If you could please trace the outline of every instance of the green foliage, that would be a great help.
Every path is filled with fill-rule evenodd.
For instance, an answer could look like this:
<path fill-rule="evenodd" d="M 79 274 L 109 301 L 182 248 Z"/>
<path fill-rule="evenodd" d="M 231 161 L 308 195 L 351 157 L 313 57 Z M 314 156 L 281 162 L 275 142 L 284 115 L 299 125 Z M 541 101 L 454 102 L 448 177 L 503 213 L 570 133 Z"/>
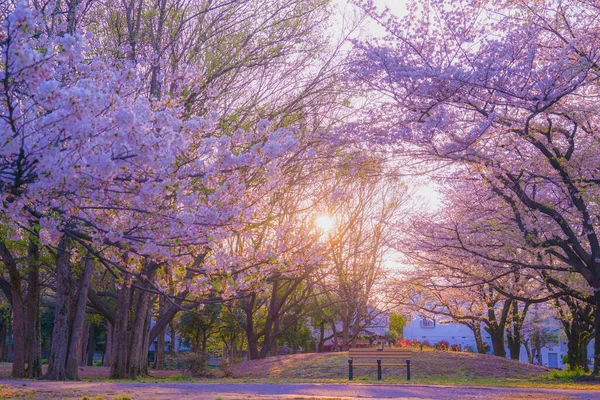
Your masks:
<path fill-rule="evenodd" d="M 185 341 L 190 344 L 193 351 L 207 352 L 207 340 L 218 332 L 218 323 L 222 306 L 219 304 L 207 304 L 204 309 L 198 312 L 186 312 L 182 314 L 179 322 L 178 327 Z"/>
<path fill-rule="evenodd" d="M 184 375 L 174 375 L 176 376 L 172 376 L 166 379 L 168 381 L 189 381 L 192 379 L 188 376 Z"/>
<path fill-rule="evenodd" d="M 388 341 L 392 343 L 395 343 L 400 337 L 397 333 L 396 331 L 391 330 L 386 332 L 385 336 Z"/>
<path fill-rule="evenodd" d="M 591 374 L 589 372 L 585 372 L 581 366 L 577 366 L 574 368 L 569 368 L 562 370 L 553 370 L 548 377 L 549 380 L 561 381 L 563 382 L 568 381 L 572 381 L 576 378 L 583 376 L 587 376 Z"/>
<path fill-rule="evenodd" d="M 395 332 L 399 339 L 401 336 L 402 338 L 404 326 L 406 325 L 406 321 L 404 317 L 402 315 L 398 314 L 392 313 L 389 318 L 389 321 L 390 331 Z"/>
<path fill-rule="evenodd" d="M 202 353 L 195 353 L 191 352 L 180 355 L 178 360 L 179 364 L 179 368 L 183 370 L 187 374 L 188 374 L 194 377 L 212 377 L 214 376 L 213 372 L 209 369 L 208 363 L 209 355 Z"/>
<path fill-rule="evenodd" d="M 289 328 L 282 333 L 279 337 L 279 344 L 286 345 L 291 348 L 297 348 L 301 347 L 304 349 L 308 349 L 314 342 L 312 335 L 312 332 L 308 326 L 306 319 L 300 319 L 291 324 Z M 294 316 L 285 315 L 282 323 L 285 325 L 290 318 L 297 318 Z"/>

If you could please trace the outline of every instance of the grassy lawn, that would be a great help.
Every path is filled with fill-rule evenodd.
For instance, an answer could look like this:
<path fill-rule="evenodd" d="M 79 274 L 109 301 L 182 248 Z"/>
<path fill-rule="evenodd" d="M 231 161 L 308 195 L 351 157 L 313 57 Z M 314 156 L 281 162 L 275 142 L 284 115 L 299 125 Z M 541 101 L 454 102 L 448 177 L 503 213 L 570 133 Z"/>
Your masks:
<path fill-rule="evenodd" d="M 378 382 L 376 367 L 354 367 L 354 383 L 385 384 L 469 385 L 473 386 L 522 387 L 539 387 L 600 390 L 600 384 L 588 382 L 576 382 L 577 374 L 573 374 L 568 371 L 559 371 L 490 355 L 468 353 L 414 350 L 411 365 L 412 381 L 406 382 L 406 369 L 402 367 L 391 367 L 383 365 L 383 379 Z M 150 370 L 150 377 L 138 378 L 138 382 L 161 382 L 248 383 L 317 382 L 348 383 L 348 353 L 311 353 L 273 357 L 265 359 L 242 362 L 234 366 L 234 378 L 208 378 L 198 379 L 183 375 L 181 371 L 170 370 L 160 371 Z M 80 372 L 81 380 L 115 382 L 109 379 L 109 367 L 81 367 Z M 0 364 L 0 377 L 8 378 L 10 373 L 10 364 Z M 388 360 L 393 363 L 404 360 Z"/>
<path fill-rule="evenodd" d="M 571 375 L 543 367 L 488 355 L 438 351 L 432 351 L 414 351 L 411 363 L 411 382 L 406 382 L 406 369 L 402 367 L 386 367 L 384 362 L 382 370 L 383 380 L 377 381 L 377 367 L 354 367 L 354 382 L 416 384 L 537 387 L 558 387 L 599 390 L 600 385 L 592 383 L 577 383 Z M 248 381 L 291 381 L 348 382 L 348 353 L 325 353 L 323 354 L 305 354 L 274 357 L 262 360 L 255 360 L 237 364 L 234 369 L 235 377 Z"/>

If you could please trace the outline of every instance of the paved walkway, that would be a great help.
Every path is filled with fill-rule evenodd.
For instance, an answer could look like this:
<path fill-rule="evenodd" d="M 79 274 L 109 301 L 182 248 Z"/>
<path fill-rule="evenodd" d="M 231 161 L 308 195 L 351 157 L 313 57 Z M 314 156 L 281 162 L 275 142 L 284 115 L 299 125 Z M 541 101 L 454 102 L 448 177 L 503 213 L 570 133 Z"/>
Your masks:
<path fill-rule="evenodd" d="M 271 400 L 280 399 L 512 399 L 516 400 L 543 399 L 579 399 L 600 400 L 600 385 L 598 391 L 546 389 L 496 388 L 454 386 L 359 384 L 291 383 L 273 384 L 210 384 L 188 383 L 146 383 L 124 382 L 59 382 L 0 380 L 1 387 L 0 398 L 10 398 L 25 397 L 37 399 L 77 399 L 85 395 L 91 396 L 102 395 L 106 400 L 119 396 L 128 396 L 135 400 L 164 400 L 168 399 L 183 400 L 200 399 L 207 400 L 267 399 Z"/>

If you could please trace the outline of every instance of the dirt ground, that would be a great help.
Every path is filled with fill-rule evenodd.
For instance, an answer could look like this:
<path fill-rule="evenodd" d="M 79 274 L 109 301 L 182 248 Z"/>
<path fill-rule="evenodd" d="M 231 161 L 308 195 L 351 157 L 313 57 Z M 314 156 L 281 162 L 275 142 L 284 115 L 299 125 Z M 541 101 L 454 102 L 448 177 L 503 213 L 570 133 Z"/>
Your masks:
<path fill-rule="evenodd" d="M 590 391 L 550 389 L 439 386 L 413 385 L 348 384 L 298 383 L 244 384 L 169 383 L 161 382 L 155 383 L 121 382 L 108 381 L 100 382 L 65 382 L 0 380 L 0 399 L 75 400 L 87 399 L 92 400 L 212 400 L 239 400 L 246 399 L 283 400 L 305 400 L 314 399 L 322 400 L 395 399 L 457 399 L 502 400 L 600 400 L 600 391 Z"/>
<path fill-rule="evenodd" d="M 80 378 L 85 380 L 92 379 L 108 379 L 110 376 L 110 367 L 93 367 L 83 366 L 79 368 Z M 182 375 L 182 371 L 178 370 L 150 370 L 150 376 L 161 379 L 168 378 L 175 376 Z M 3 363 L 0 366 L 0 379 L 10 379 L 11 375 L 11 364 Z M 43 364 L 42 369 L 44 373 L 46 370 L 47 366 Z"/>

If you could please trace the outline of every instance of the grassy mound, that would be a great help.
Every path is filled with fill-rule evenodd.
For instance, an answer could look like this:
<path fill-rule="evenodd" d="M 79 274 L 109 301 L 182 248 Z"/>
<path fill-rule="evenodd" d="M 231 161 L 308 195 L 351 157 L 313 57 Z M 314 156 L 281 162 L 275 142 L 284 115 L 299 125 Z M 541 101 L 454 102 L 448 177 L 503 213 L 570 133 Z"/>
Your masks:
<path fill-rule="evenodd" d="M 412 382 L 420 383 L 486 384 L 492 382 L 497 384 L 501 381 L 516 383 L 541 377 L 550 373 L 548 368 L 493 356 L 469 353 L 434 351 L 414 351 L 411 364 Z M 239 363 L 234 368 L 234 376 L 241 378 L 264 379 L 348 380 L 348 353 L 322 353 L 320 354 L 302 354 L 273 357 L 261 360 L 255 360 Z M 406 372 L 404 367 L 386 367 L 384 360 L 383 377 L 385 381 L 406 381 Z M 376 367 L 355 367 L 354 374 L 356 380 L 376 380 Z"/>

